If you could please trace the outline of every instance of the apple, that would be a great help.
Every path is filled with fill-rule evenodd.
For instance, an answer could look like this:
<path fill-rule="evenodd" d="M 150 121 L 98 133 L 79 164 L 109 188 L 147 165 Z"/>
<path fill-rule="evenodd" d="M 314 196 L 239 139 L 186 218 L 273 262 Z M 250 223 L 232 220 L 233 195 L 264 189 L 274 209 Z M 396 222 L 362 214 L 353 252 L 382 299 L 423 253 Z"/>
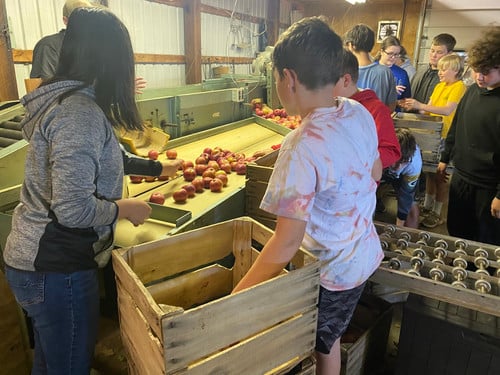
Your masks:
<path fill-rule="evenodd" d="M 246 173 L 246 164 L 244 163 L 237 163 L 234 170 L 239 175 L 245 175 Z"/>
<path fill-rule="evenodd" d="M 207 189 L 211 188 L 210 187 L 210 182 L 214 179 L 211 177 L 207 177 L 209 176 L 201 178 L 203 179 L 204 188 Z"/>
<path fill-rule="evenodd" d="M 203 155 L 201 155 L 195 159 L 195 163 L 196 165 L 201 164 L 207 164 L 208 159 Z"/>
<path fill-rule="evenodd" d="M 216 172 L 214 168 L 208 168 L 203 172 L 202 177 L 209 177 L 214 178 L 215 176 L 215 172 Z"/>
<path fill-rule="evenodd" d="M 215 179 L 219 179 L 222 183 L 222 186 L 227 186 L 228 180 L 228 178 L 226 174 L 219 174 L 218 176 L 217 174 Z"/>
<path fill-rule="evenodd" d="M 159 176 L 156 178 L 160 181 L 167 181 L 169 178 L 169 176 Z"/>
<path fill-rule="evenodd" d="M 165 201 L 165 197 L 163 193 L 159 192 L 155 192 L 153 193 L 152 193 L 149 199 L 150 202 L 153 203 L 161 205 L 163 205 Z"/>
<path fill-rule="evenodd" d="M 166 151 L 166 155 L 168 159 L 176 159 L 177 157 L 177 151 L 173 149 L 170 149 Z"/>
<path fill-rule="evenodd" d="M 131 182 L 137 184 L 142 182 L 143 178 L 144 177 L 140 176 L 130 175 L 129 177 Z"/>
<path fill-rule="evenodd" d="M 172 196 L 173 198 L 176 203 L 184 203 L 186 200 L 188 196 L 188 192 L 184 189 L 181 188 L 173 193 Z"/>
<path fill-rule="evenodd" d="M 209 162 L 208 160 L 207 166 L 210 168 L 214 169 L 216 172 L 219 168 L 220 169 L 218 162 L 214 160 L 210 160 Z"/>
<path fill-rule="evenodd" d="M 200 193 L 203 192 L 204 188 L 204 182 L 202 178 L 200 177 L 198 177 L 191 181 L 191 183 L 195 188 L 196 193 Z"/>
<path fill-rule="evenodd" d="M 196 164 L 194 168 L 195 168 L 196 174 L 200 176 L 205 172 L 208 167 L 208 165 L 206 164 Z"/>
<path fill-rule="evenodd" d="M 144 179 L 147 182 L 155 182 L 156 178 L 155 176 L 145 176 Z"/>
<path fill-rule="evenodd" d="M 148 158 L 152 160 L 157 160 L 159 155 L 158 151 L 154 150 L 149 150 L 148 154 Z"/>
<path fill-rule="evenodd" d="M 213 192 L 219 192 L 222 190 L 223 182 L 218 178 L 214 178 L 210 181 L 209 186 L 210 190 Z"/>
<path fill-rule="evenodd" d="M 194 168 L 194 164 L 193 162 L 188 160 L 189 161 L 183 161 L 181 165 L 182 165 L 182 169 L 184 170 L 188 168 Z"/>
<path fill-rule="evenodd" d="M 189 184 L 187 184 L 181 187 L 182 189 L 186 190 L 188 194 L 188 198 L 191 198 L 195 196 L 196 189 L 194 185 L 191 183 Z"/>
<path fill-rule="evenodd" d="M 225 174 L 231 173 L 231 165 L 228 161 L 227 163 L 221 164 L 220 168 L 222 169 L 219 169 L 225 172 L 227 173 Z"/>
<path fill-rule="evenodd" d="M 183 171 L 184 180 L 186 181 L 190 181 L 194 180 L 197 174 L 195 169 L 193 168 L 188 168 Z"/>
<path fill-rule="evenodd" d="M 208 147 L 206 147 L 205 149 L 204 147 L 203 153 L 206 154 L 210 155 L 212 152 L 212 148 Z"/>

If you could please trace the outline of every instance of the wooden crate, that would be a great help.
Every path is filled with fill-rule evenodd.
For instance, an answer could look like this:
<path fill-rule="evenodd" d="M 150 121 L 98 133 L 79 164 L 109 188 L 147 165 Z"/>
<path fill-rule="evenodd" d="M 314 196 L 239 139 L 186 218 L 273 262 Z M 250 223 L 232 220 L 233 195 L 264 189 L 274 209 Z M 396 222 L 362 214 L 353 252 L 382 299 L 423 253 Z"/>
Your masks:
<path fill-rule="evenodd" d="M 357 306 L 352 319 L 348 328 L 341 340 L 341 358 L 342 364 L 341 371 L 341 375 L 356 375 L 378 373 L 382 369 L 387 346 L 388 337 L 392 320 L 392 305 L 370 294 L 364 293 Z"/>
<path fill-rule="evenodd" d="M 256 258 L 259 250 L 271 237 L 272 231 L 247 216 L 205 227 L 148 243 L 113 251 L 113 264 L 116 275 L 121 333 L 124 346 L 128 354 L 129 365 L 131 374 L 279 374 L 287 372 L 314 352 L 317 315 L 317 302 L 319 286 L 319 261 L 301 248 L 290 264 L 291 271 L 284 270 L 280 276 L 233 295 L 229 294 Z"/>
<path fill-rule="evenodd" d="M 260 158 L 254 162 L 247 165 L 245 192 L 245 213 L 249 216 L 269 227 L 274 229 L 276 225 L 276 216 L 258 208 L 264 195 L 278 155 L 279 150 L 275 150 L 275 151 Z"/>
<path fill-rule="evenodd" d="M 441 132 L 443 124 L 442 116 L 434 116 L 410 113 L 403 113 L 399 112 L 394 114 L 393 118 L 395 127 L 404 127 L 409 129 L 415 137 L 416 141 L 420 148 L 422 153 L 422 160 L 425 165 L 430 165 L 435 166 L 439 163 L 440 153 Z"/>

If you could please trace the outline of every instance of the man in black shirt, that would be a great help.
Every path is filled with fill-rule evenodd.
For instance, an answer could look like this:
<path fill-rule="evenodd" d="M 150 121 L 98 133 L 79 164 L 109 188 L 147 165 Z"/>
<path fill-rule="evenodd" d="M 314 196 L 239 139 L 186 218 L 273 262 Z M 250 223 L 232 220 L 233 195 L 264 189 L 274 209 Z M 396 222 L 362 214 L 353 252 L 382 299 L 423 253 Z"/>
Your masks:
<path fill-rule="evenodd" d="M 53 76 L 56 70 L 59 59 L 60 52 L 65 33 L 65 29 L 61 29 L 58 33 L 46 36 L 39 40 L 35 46 L 33 51 L 32 64 L 32 69 L 30 74 L 30 78 L 41 78 L 45 80 Z M 67 25 L 68 19 L 73 10 L 80 7 L 92 7 L 91 3 L 85 0 L 67 0 L 63 7 L 63 21 L 64 25 Z"/>

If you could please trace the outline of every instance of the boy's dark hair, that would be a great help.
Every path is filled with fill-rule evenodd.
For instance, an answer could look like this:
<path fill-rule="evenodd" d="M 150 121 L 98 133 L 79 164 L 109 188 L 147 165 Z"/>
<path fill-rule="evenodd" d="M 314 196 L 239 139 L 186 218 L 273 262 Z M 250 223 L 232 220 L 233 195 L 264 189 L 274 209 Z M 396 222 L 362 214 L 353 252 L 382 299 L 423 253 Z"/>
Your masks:
<path fill-rule="evenodd" d="M 344 44 L 351 43 L 352 47 L 355 51 L 360 51 L 369 53 L 373 49 L 375 42 L 375 33 L 370 27 L 365 24 L 358 24 L 351 29 L 345 34 L 344 39 Z"/>
<path fill-rule="evenodd" d="M 283 33 L 282 33 L 273 50 L 273 65 L 281 77 L 283 77 L 283 69 L 289 69 L 294 71 L 298 79 L 307 89 L 312 90 L 323 87 L 329 84 L 335 84 L 339 80 L 342 73 L 342 52 L 343 50 L 341 38 L 333 31 L 325 21 L 323 17 L 308 17 L 300 20 L 293 24 Z"/>
<path fill-rule="evenodd" d="M 411 160 L 416 150 L 416 141 L 414 136 L 408 128 L 399 127 L 395 129 L 395 131 L 400 145 L 401 153 L 401 157 L 399 161 L 401 163 L 407 162 Z"/>
<path fill-rule="evenodd" d="M 357 81 L 359 77 L 359 64 L 357 59 L 352 52 L 344 48 L 343 53 L 343 74 L 350 74 L 353 83 L 357 83 Z"/>
<path fill-rule="evenodd" d="M 446 33 L 442 33 L 435 36 L 432 41 L 432 45 L 438 45 L 442 46 L 444 45 L 447 49 L 448 52 L 452 52 L 455 47 L 456 43 L 456 39 L 451 35 Z"/>
<path fill-rule="evenodd" d="M 493 68 L 500 67 L 500 27 L 496 26 L 488 29 L 484 31 L 481 38 L 476 41 L 468 51 L 467 64 L 473 69 L 478 72 L 485 72 Z"/>
<path fill-rule="evenodd" d="M 46 82 L 46 84 L 57 81 L 68 80 L 82 81 L 82 86 L 62 95 L 59 100 L 63 99 L 81 88 L 94 86 L 97 103 L 113 126 L 117 127 L 121 126 L 129 130 L 142 130 L 143 126 L 137 108 L 135 100 L 135 67 L 134 56 L 129 34 L 124 24 L 110 11 L 101 7 L 77 8 L 70 15 L 61 50 L 58 66 L 54 77 Z"/>

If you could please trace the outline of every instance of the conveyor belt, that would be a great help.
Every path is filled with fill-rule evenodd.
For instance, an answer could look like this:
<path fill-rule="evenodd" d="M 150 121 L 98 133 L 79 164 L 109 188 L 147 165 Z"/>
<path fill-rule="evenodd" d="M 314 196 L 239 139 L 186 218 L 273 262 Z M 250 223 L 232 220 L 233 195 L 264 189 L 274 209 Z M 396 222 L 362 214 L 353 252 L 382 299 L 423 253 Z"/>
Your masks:
<path fill-rule="evenodd" d="M 21 122 L 24 117 L 18 115 L 7 121 L 0 122 L 0 149 L 5 148 L 23 139 L 21 128 Z"/>

